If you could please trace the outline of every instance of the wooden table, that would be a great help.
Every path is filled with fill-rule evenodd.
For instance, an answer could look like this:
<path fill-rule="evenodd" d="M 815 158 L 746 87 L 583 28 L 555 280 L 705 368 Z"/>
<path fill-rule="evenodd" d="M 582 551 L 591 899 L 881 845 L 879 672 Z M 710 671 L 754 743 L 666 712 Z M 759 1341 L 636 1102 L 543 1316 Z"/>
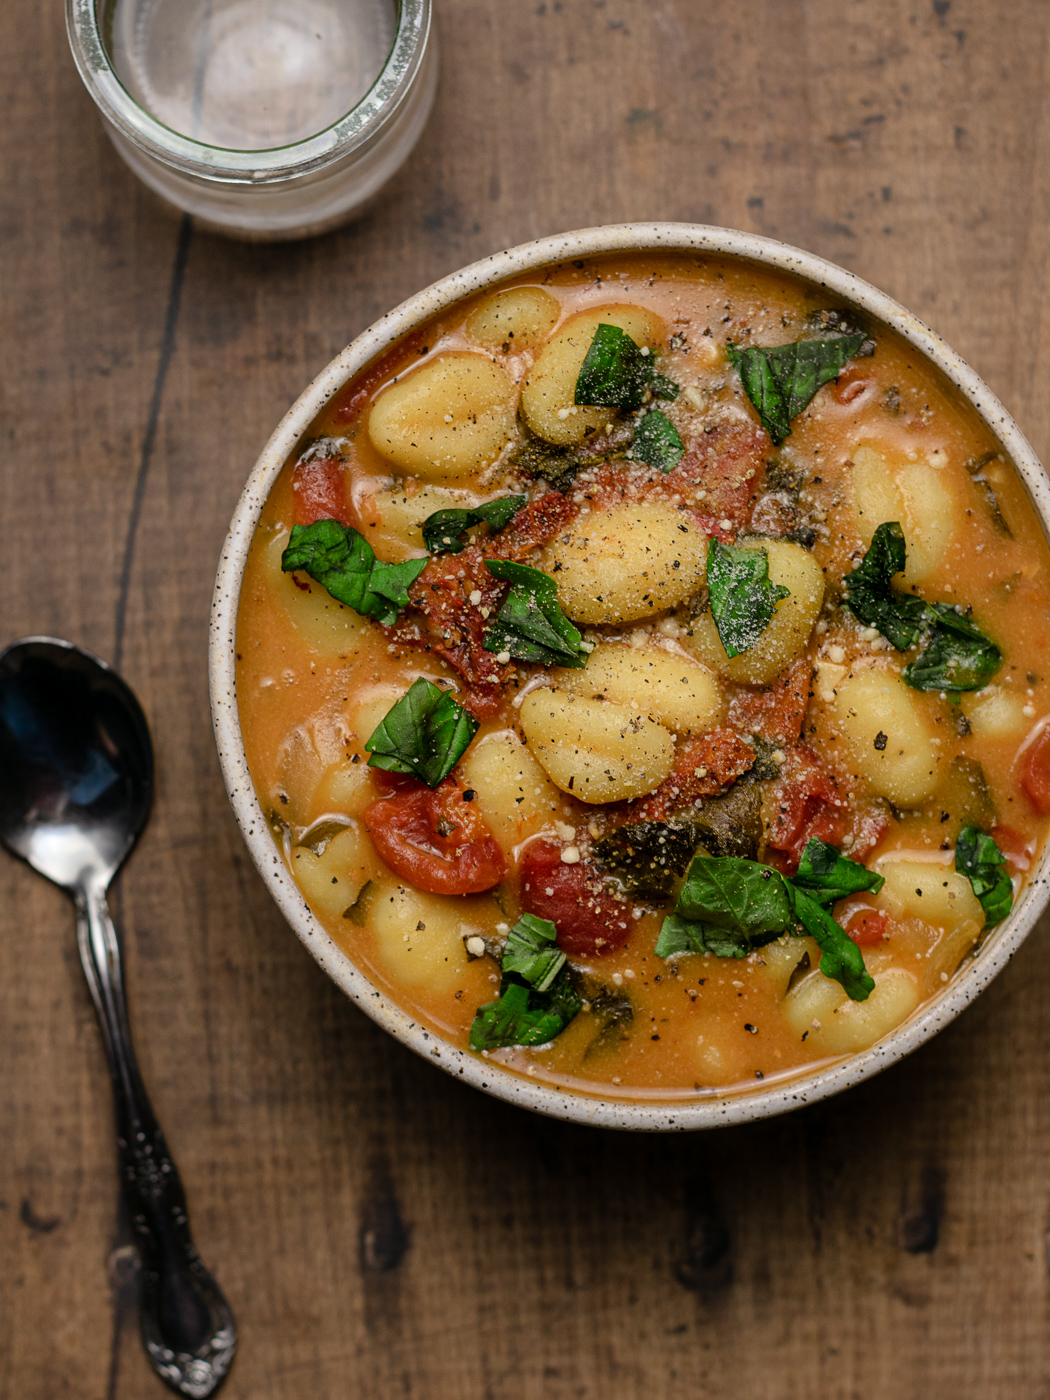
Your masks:
<path fill-rule="evenodd" d="M 119 887 L 135 1026 L 145 1074 L 189 1190 L 196 1238 L 234 1303 L 242 1336 L 228 1399 L 604 1400 L 1039 1397 L 1050 1389 L 1048 1292 L 1050 967 L 1045 923 L 982 1000 L 913 1059 L 838 1100 L 757 1126 L 679 1138 L 616 1135 L 537 1119 L 461 1086 L 388 1039 L 340 995 L 282 922 L 249 862 L 223 793 L 207 709 L 206 624 L 215 564 L 235 499 L 261 444 L 300 389 L 359 329 L 430 280 L 491 251 L 549 232 L 627 218 L 705 221 L 773 234 L 855 269 L 927 318 L 986 377 L 1046 456 L 1049 442 L 1050 9 L 1038 0 L 437 0 L 444 70 L 434 119 L 376 211 L 350 229 L 299 246 L 244 246 L 204 235 L 160 211 L 111 150 L 68 56 L 59 0 L 0 7 L 2 370 L 0 642 L 31 632 L 61 633 L 119 661 L 151 716 L 160 766 L 155 816 Z M 13 861 L 0 858 L 0 1400 L 148 1400 L 163 1393 L 140 1353 L 134 1307 L 134 1258 L 118 1208 L 108 1082 L 65 898 Z"/>

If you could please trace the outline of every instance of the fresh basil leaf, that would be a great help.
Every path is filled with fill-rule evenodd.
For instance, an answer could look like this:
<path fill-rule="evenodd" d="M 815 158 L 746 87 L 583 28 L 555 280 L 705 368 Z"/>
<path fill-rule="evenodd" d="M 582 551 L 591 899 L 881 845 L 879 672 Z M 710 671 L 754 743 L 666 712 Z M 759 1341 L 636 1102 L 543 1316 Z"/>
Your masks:
<path fill-rule="evenodd" d="M 633 442 L 628 455 L 631 459 L 644 461 L 665 473 L 674 470 L 684 454 L 684 445 L 675 427 L 663 413 L 653 408 L 638 421 Z"/>
<path fill-rule="evenodd" d="M 498 1000 L 479 1006 L 470 1031 L 470 1047 L 477 1051 L 518 1045 L 531 1046 L 548 1044 L 579 1014 L 582 1002 L 571 981 L 566 967 L 559 973 L 549 991 L 540 993 L 523 982 L 505 977 Z"/>
<path fill-rule="evenodd" d="M 754 861 L 729 857 L 713 857 L 700 854 L 692 862 L 674 912 L 683 918 L 711 925 L 744 936 L 752 946 L 758 946 L 783 932 L 789 923 L 791 906 L 784 879 L 776 870 Z"/>
<path fill-rule="evenodd" d="M 503 973 L 515 973 L 537 992 L 547 992 L 566 963 L 566 955 L 556 946 L 557 933 L 555 924 L 526 912 L 509 931 L 502 958 Z"/>
<path fill-rule="evenodd" d="M 392 625 L 409 601 L 407 590 L 429 562 L 423 559 L 391 564 L 379 561 L 368 543 L 359 532 L 334 520 L 322 520 L 306 526 L 297 525 L 292 528 L 288 546 L 282 554 L 282 570 L 288 572 L 303 571 L 320 584 L 338 601 L 385 625 Z"/>
<path fill-rule="evenodd" d="M 582 645 L 582 636 L 565 615 L 558 602 L 556 585 L 551 578 L 540 570 L 508 560 L 486 559 L 485 564 L 494 577 L 511 583 L 512 587 L 495 621 L 485 634 L 483 644 L 486 649 L 497 654 L 505 652 L 515 659 L 579 669 L 586 665 L 587 655 Z"/>
<path fill-rule="evenodd" d="M 927 604 L 927 616 L 934 624 L 927 643 L 916 660 L 902 670 L 902 679 L 913 688 L 925 691 L 966 692 L 983 688 L 1002 665 L 1003 658 L 1000 649 L 964 616 L 947 604 Z"/>
<path fill-rule="evenodd" d="M 825 976 L 840 983 L 853 1001 L 865 1001 L 876 984 L 866 969 L 860 949 L 845 931 L 817 901 L 810 892 L 799 887 L 789 880 L 787 883 L 795 916 L 820 947 L 822 955 L 819 968 Z"/>
<path fill-rule="evenodd" d="M 432 513 L 422 524 L 422 534 L 425 548 L 432 553 L 460 553 L 466 546 L 466 531 L 485 522 L 493 535 L 503 528 L 526 503 L 527 497 L 519 495 L 509 495 L 477 506 L 471 509 L 447 509 Z"/>
<path fill-rule="evenodd" d="M 875 529 L 871 544 L 863 560 L 843 581 L 847 604 L 858 620 L 876 628 L 899 650 L 907 650 L 918 642 L 925 618 L 926 606 L 922 599 L 896 591 L 891 586 L 891 577 L 904 571 L 906 564 L 905 538 L 899 522 L 883 522 Z"/>
<path fill-rule="evenodd" d="M 758 944 L 750 941 L 743 934 L 698 921 L 690 920 L 673 913 L 664 919 L 654 951 L 657 956 L 665 959 L 687 953 L 702 953 L 709 952 L 718 957 L 744 958 Z"/>
<path fill-rule="evenodd" d="M 419 677 L 401 699 L 391 708 L 365 744 L 369 765 L 387 771 L 415 776 L 434 789 L 450 773 L 474 737 L 479 725 L 451 696 L 429 680 Z"/>
<path fill-rule="evenodd" d="M 746 392 L 774 444 L 778 445 L 790 434 L 792 421 L 809 405 L 819 388 L 835 378 L 864 345 L 867 337 L 859 333 L 795 342 L 775 347 L 739 347 L 732 344 L 727 345 L 727 357 L 731 366 L 739 371 Z"/>
<path fill-rule="evenodd" d="M 864 865 L 842 856 L 835 847 L 816 838 L 811 838 L 803 851 L 796 874 L 792 879 L 793 884 L 804 889 L 813 900 L 822 905 L 831 905 L 851 894 L 863 891 L 878 892 L 884 884 L 884 877 L 867 869 Z"/>
<path fill-rule="evenodd" d="M 848 607 L 860 621 L 877 628 L 899 651 L 907 650 L 926 638 L 921 653 L 902 673 L 902 679 L 915 689 L 954 692 L 981 689 L 1002 665 L 1002 654 L 997 645 L 951 605 L 927 602 L 917 596 L 896 591 L 891 585 L 892 576 L 903 571 L 906 564 L 905 538 L 898 522 L 882 522 L 875 531 L 871 546 L 860 565 L 843 580 Z"/>
<path fill-rule="evenodd" d="M 630 412 L 641 408 L 648 395 L 665 399 L 676 399 L 679 389 L 674 382 L 656 372 L 655 357 L 650 353 L 644 353 L 632 338 L 617 326 L 601 323 L 597 328 L 580 370 L 575 387 L 574 403 L 579 406 L 618 408 Z"/>
<path fill-rule="evenodd" d="M 627 824 L 592 843 L 591 854 L 608 870 L 623 893 L 635 897 L 659 899 L 668 897 L 678 877 L 686 872 L 699 842 L 698 833 L 691 823 L 653 821 Z"/>
<path fill-rule="evenodd" d="M 970 824 L 960 830 L 956 843 L 954 863 L 956 871 L 966 876 L 985 913 L 985 927 L 991 927 L 1002 921 L 1011 910 L 1013 898 L 1013 889 L 1003 856 L 993 838 Z"/>
<path fill-rule="evenodd" d="M 719 636 L 728 657 L 734 657 L 753 646 L 771 622 L 776 602 L 790 595 L 787 588 L 770 583 L 768 554 L 765 549 L 749 549 L 724 545 L 712 537 L 708 547 L 707 579 L 711 610 Z"/>

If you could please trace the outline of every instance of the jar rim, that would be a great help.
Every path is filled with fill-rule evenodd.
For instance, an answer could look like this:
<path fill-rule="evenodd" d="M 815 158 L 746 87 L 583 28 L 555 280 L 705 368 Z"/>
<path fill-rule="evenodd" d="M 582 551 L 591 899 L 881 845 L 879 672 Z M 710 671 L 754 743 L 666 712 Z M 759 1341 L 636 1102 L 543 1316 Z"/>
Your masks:
<path fill-rule="evenodd" d="M 432 15 L 432 0 L 397 0 L 397 24 L 393 44 L 381 70 L 364 96 L 335 122 L 302 141 L 260 150 L 236 150 L 199 142 L 166 126 L 135 101 L 118 77 L 104 44 L 98 13 L 101 0 L 66 0 L 67 31 L 74 60 L 85 86 L 105 118 L 134 145 L 165 164 L 203 179 L 224 183 L 258 185 L 288 180 L 317 170 L 369 143 L 401 104 L 418 74 L 428 41 Z"/>

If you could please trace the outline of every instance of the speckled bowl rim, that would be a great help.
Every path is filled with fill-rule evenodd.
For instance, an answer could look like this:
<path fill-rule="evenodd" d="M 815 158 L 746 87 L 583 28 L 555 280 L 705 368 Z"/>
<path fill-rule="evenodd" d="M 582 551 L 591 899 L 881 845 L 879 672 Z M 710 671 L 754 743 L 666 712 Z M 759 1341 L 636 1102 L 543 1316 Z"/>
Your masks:
<path fill-rule="evenodd" d="M 498 1098 L 553 1117 L 601 1127 L 648 1131 L 696 1130 L 764 1118 L 824 1099 L 864 1080 L 909 1054 L 952 1020 L 1001 972 L 1047 905 L 1050 848 L 1045 852 L 1009 918 L 988 939 L 975 958 L 935 997 L 872 1048 L 820 1067 L 742 1089 L 701 1091 L 695 1100 L 623 1102 L 534 1082 L 450 1044 L 409 1016 L 373 985 L 326 932 L 305 903 L 276 848 L 250 777 L 238 719 L 235 676 L 235 633 L 242 576 L 255 526 L 272 486 L 292 450 L 323 406 L 358 372 L 411 330 L 462 298 L 524 272 L 576 258 L 627 251 L 674 251 L 738 257 L 801 276 L 889 325 L 944 372 L 972 404 L 1015 463 L 1046 533 L 1050 536 L 1050 483 L 1035 453 L 998 398 L 944 341 L 901 305 L 859 277 L 812 254 L 765 237 L 721 228 L 680 223 L 631 223 L 580 230 L 537 240 L 493 255 L 439 280 L 374 323 L 331 361 L 286 414 L 261 453 L 235 510 L 218 569 L 210 625 L 209 662 L 212 714 L 220 762 L 229 797 L 249 851 L 277 905 L 316 961 L 354 1003 L 399 1041 L 463 1081 Z"/>

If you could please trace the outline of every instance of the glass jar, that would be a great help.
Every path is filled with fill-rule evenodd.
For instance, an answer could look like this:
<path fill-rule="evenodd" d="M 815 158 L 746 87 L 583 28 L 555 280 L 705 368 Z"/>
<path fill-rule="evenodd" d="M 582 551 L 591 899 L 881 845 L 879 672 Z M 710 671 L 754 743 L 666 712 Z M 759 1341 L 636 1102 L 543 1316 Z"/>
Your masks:
<path fill-rule="evenodd" d="M 334 227 L 355 215 L 403 163 L 423 130 L 435 96 L 438 64 L 430 0 L 67 0 L 67 27 L 75 62 L 120 155 L 143 182 L 165 201 L 196 216 L 205 227 L 240 238 L 266 240 L 301 237 Z"/>

